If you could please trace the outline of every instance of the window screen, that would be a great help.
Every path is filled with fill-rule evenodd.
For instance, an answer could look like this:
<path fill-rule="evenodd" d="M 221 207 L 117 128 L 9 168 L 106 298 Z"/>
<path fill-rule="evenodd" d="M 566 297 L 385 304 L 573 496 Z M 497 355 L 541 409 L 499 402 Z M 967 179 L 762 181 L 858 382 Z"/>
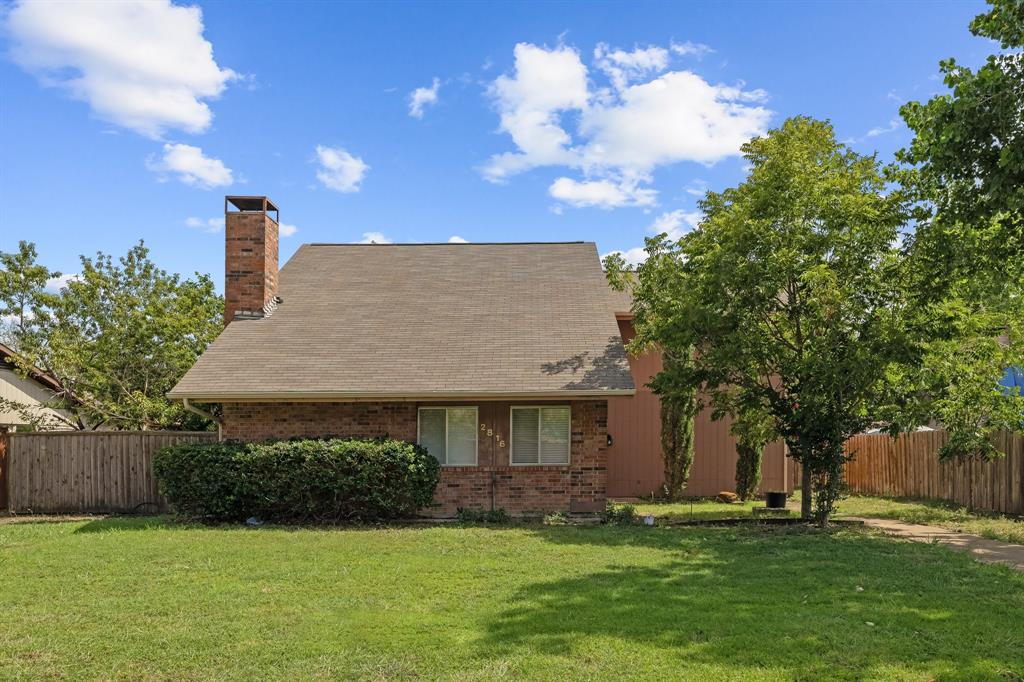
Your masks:
<path fill-rule="evenodd" d="M 512 453 L 511 460 L 513 464 L 568 464 L 570 456 L 570 435 L 571 423 L 569 407 L 514 407 L 512 411 Z"/>
<path fill-rule="evenodd" d="M 418 442 L 443 465 L 475 465 L 477 461 L 477 409 L 473 407 L 421 408 L 419 412 L 419 433 Z"/>

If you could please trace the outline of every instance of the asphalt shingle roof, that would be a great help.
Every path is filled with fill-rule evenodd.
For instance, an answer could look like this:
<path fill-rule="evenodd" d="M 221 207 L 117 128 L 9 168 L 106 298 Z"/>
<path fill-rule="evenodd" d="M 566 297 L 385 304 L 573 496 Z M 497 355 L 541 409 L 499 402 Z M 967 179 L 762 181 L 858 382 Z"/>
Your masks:
<path fill-rule="evenodd" d="M 280 272 L 279 296 L 284 300 L 268 319 L 233 321 L 170 393 L 171 397 L 213 401 L 236 399 L 336 398 L 524 397 L 609 395 L 634 391 L 633 383 L 594 243 L 524 243 L 518 244 L 334 245 L 307 244 L 301 247 Z"/>

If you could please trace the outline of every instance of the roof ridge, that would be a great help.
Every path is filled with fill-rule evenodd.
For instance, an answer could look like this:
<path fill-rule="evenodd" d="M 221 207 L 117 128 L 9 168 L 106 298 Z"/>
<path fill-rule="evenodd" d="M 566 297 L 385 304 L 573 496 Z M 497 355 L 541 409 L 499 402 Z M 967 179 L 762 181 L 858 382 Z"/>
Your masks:
<path fill-rule="evenodd" d="M 594 243 L 582 240 L 574 241 L 536 241 L 514 242 L 451 242 L 401 243 L 339 243 L 321 242 L 305 243 L 304 246 L 349 246 L 353 247 L 372 246 L 451 246 L 455 247 L 472 246 L 509 246 L 532 245 L 554 245 L 587 244 Z"/>

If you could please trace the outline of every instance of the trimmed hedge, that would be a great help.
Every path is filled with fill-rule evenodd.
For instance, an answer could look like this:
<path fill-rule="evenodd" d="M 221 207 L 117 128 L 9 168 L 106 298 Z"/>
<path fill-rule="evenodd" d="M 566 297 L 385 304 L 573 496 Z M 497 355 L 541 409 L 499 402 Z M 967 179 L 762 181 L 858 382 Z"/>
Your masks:
<path fill-rule="evenodd" d="M 257 443 L 227 442 L 200 444 L 182 443 L 162 449 L 154 458 L 154 471 L 161 490 L 175 511 L 190 517 L 213 521 L 240 521 L 254 516 L 264 521 L 290 523 L 317 522 L 370 521 L 409 517 L 431 502 L 441 472 L 437 460 L 418 445 L 391 439 L 306 439 Z"/>

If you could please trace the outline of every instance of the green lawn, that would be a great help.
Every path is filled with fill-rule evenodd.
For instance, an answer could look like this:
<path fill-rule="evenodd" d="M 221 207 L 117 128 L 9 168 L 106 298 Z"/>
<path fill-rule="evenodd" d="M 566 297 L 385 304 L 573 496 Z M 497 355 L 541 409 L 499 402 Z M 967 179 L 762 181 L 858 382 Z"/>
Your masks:
<path fill-rule="evenodd" d="M 901 520 L 906 522 L 933 525 L 1003 541 L 1024 544 L 1024 518 L 989 514 L 972 513 L 964 508 L 938 501 L 895 499 L 861 496 L 852 496 L 839 501 L 836 519 L 853 516 Z M 743 504 L 725 504 L 705 499 L 692 502 L 666 503 L 644 503 L 635 505 L 638 513 L 642 515 L 651 514 L 663 521 L 712 520 L 735 518 L 750 518 L 752 506 L 765 506 L 763 501 L 748 502 Z M 800 499 L 798 490 L 788 504 L 798 510 Z"/>
<path fill-rule="evenodd" d="M 995 514 L 975 514 L 962 507 L 947 504 L 943 502 L 854 496 L 841 502 L 841 515 L 903 520 L 907 522 L 933 525 L 1003 541 L 1024 544 L 1024 518 L 1003 516 Z"/>
<path fill-rule="evenodd" d="M 1020 680 L 1024 675 L 1024 574 L 976 562 L 939 546 L 899 542 L 864 530 L 842 529 L 827 533 L 799 528 L 677 528 L 541 526 L 350 529 L 211 528 L 175 525 L 159 519 L 0 525 L 0 679 L 218 680 L 223 679 L 480 679 L 913 680 Z"/>
<path fill-rule="evenodd" d="M 640 516 L 652 515 L 663 522 L 696 521 L 704 521 L 752 517 L 752 508 L 756 506 L 763 507 L 766 503 L 762 500 L 750 501 L 742 503 L 727 504 L 711 499 L 704 498 L 672 503 L 660 502 L 644 502 L 633 504 L 637 512 Z M 796 512 L 799 512 L 799 497 L 790 498 L 789 506 L 796 505 Z"/>

